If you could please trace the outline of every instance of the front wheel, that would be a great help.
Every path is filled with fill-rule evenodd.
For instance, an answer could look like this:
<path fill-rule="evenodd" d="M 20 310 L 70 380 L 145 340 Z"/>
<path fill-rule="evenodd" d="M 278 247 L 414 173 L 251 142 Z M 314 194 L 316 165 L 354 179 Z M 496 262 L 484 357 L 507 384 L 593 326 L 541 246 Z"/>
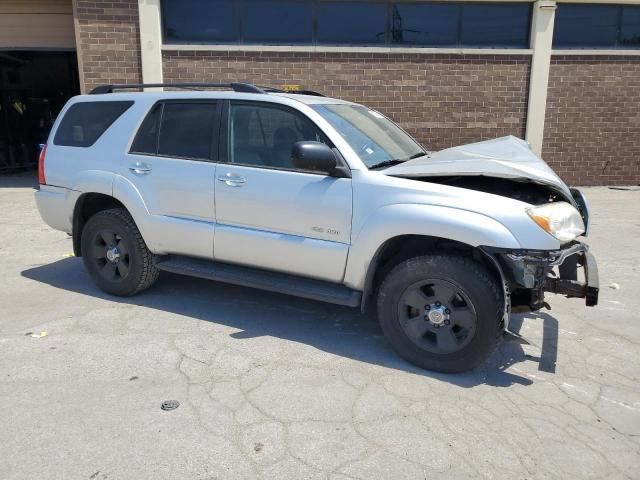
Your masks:
<path fill-rule="evenodd" d="M 504 310 L 503 293 L 499 283 L 484 266 L 469 258 L 455 255 L 434 255 L 410 258 L 396 265 L 385 277 L 380 287 L 377 304 L 380 325 L 391 345 L 402 357 L 419 366 L 431 370 L 450 373 L 467 371 L 483 363 L 495 349 L 499 341 Z"/>
<path fill-rule="evenodd" d="M 106 293 L 119 296 L 131 296 L 151 286 L 158 279 L 159 271 L 153 261 L 153 255 L 148 249 L 135 223 L 127 211 L 123 209 L 111 209 L 96 213 L 87 222 L 82 232 L 81 245 L 83 260 L 86 267 L 94 282 Z"/>

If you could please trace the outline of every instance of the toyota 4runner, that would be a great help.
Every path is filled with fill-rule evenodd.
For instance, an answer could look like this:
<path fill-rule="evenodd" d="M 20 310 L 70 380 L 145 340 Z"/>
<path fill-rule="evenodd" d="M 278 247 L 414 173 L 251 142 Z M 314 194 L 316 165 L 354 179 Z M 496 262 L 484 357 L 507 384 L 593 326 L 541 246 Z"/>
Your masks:
<path fill-rule="evenodd" d="M 249 84 L 105 85 L 70 100 L 58 117 L 40 157 L 37 203 L 42 219 L 52 227 L 72 235 L 74 255 L 81 257 L 97 287 L 112 295 L 131 296 L 153 285 L 162 270 L 377 311 L 380 325 L 392 347 L 404 358 L 424 368 L 447 372 L 465 371 L 479 365 L 493 352 L 512 312 L 537 310 L 545 306 L 545 291 L 586 299 L 586 306 L 596 305 L 598 294 L 597 267 L 587 246 L 576 238 L 587 234 L 590 213 L 581 192 L 569 188 L 522 140 L 510 136 L 434 152 L 427 151 L 390 119 L 368 107 L 307 92 L 290 93 Z M 155 91 L 112 92 L 155 87 Z M 210 90 L 181 91 L 200 87 Z"/>

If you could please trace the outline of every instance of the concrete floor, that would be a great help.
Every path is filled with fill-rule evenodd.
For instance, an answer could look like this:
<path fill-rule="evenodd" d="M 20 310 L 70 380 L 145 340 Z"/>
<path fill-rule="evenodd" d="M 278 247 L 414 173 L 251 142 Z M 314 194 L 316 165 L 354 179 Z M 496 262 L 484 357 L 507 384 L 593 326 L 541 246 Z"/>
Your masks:
<path fill-rule="evenodd" d="M 602 291 L 598 308 L 586 308 L 582 301 L 550 297 L 551 312 L 513 317 L 513 325 L 531 344 L 505 342 L 487 366 L 465 375 L 442 375 L 416 369 L 398 358 L 387 345 L 374 321 L 349 309 L 167 274 L 150 291 L 128 300 L 107 297 L 92 285 L 79 259 L 71 258 L 72 244 L 65 234 L 51 230 L 39 218 L 33 199 L 31 175 L 0 177 L 0 470 L 1 479 L 351 479 L 503 478 L 507 479 L 590 478 L 640 478 L 640 254 L 640 191 L 619 191 L 602 188 L 585 189 L 594 210 L 591 244 L 599 262 Z M 159 405 L 168 398 L 180 401 L 178 410 L 162 411 Z M 45 338 L 33 338 L 26 333 L 48 331 Z"/>

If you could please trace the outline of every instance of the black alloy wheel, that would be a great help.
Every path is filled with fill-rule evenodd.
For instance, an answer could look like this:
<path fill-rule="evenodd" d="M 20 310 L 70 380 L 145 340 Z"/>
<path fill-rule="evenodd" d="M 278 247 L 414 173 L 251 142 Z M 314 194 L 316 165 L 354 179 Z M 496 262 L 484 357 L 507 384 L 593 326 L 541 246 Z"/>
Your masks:
<path fill-rule="evenodd" d="M 503 289 L 498 276 L 484 265 L 468 255 L 446 254 L 435 254 L 412 257 L 402 261 L 391 267 L 382 280 L 378 290 L 377 308 L 380 325 L 391 345 L 399 355 L 418 366 L 435 371 L 451 373 L 470 370 L 484 362 L 495 350 L 501 337 L 505 307 Z"/>
<path fill-rule="evenodd" d="M 107 293 L 119 296 L 130 296 L 151 286 L 158 279 L 159 271 L 155 264 L 153 255 L 149 250 L 130 214 L 125 209 L 111 209 L 98 212 L 89 218 L 82 231 L 81 244 L 82 254 L 85 266 L 96 285 Z"/>
<path fill-rule="evenodd" d="M 457 285 L 448 280 L 438 279 L 425 279 L 410 285 L 401 296 L 398 306 L 399 310 L 398 314 L 402 327 L 410 339 L 418 346 L 424 350 L 438 354 L 449 354 L 460 350 L 468 344 L 475 333 L 477 322 L 475 307 L 466 293 Z"/>

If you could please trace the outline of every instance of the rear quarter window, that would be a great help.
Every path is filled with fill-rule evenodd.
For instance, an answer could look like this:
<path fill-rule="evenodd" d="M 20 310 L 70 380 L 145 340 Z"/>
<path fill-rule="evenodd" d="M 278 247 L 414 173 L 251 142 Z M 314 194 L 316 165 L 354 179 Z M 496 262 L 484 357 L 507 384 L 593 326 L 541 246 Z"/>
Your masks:
<path fill-rule="evenodd" d="M 54 144 L 61 146 L 88 147 L 94 144 L 102 135 L 115 121 L 119 117 L 129 108 L 133 105 L 134 101 L 101 101 L 97 102 L 82 102 L 72 105 L 65 114 L 55 134 L 54 140 Z"/>

